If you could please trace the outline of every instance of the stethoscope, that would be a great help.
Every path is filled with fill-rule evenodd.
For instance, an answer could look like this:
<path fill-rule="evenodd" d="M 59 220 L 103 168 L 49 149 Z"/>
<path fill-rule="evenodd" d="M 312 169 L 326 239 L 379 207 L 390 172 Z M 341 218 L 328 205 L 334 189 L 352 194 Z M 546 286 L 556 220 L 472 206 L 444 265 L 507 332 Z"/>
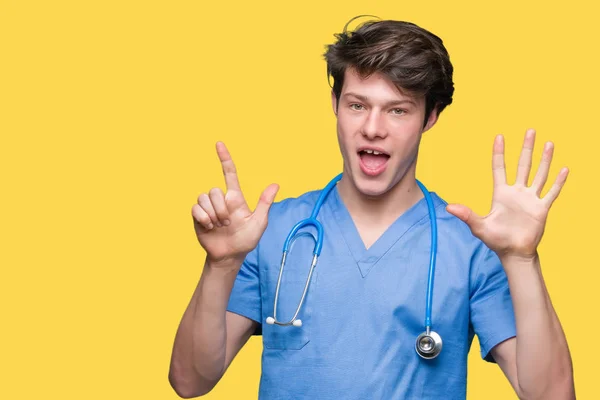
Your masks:
<path fill-rule="evenodd" d="M 275 293 L 273 317 L 268 317 L 265 323 L 273 325 L 302 327 L 302 320 L 297 318 L 305 299 L 312 275 L 323 245 L 323 228 L 317 217 L 321 207 L 329 193 L 341 178 L 343 174 L 339 175 L 332 179 L 322 191 L 313 209 L 310 217 L 299 222 L 292 228 L 284 243 L 282 259 Z M 288 322 L 277 321 L 277 309 L 279 293 L 283 272 L 288 252 L 299 230 L 308 226 L 313 226 L 317 231 L 317 237 L 311 236 L 315 241 L 312 261 L 301 299 L 293 316 Z M 417 354 L 425 359 L 432 359 L 438 356 L 442 348 L 442 340 L 439 334 L 431 329 L 433 286 L 437 247 L 437 227 L 435 209 L 429 192 L 422 183 L 417 180 L 417 184 L 423 193 L 427 203 L 431 229 L 431 243 L 429 271 L 427 289 L 425 326 L 426 330 L 417 337 L 415 347 Z"/>

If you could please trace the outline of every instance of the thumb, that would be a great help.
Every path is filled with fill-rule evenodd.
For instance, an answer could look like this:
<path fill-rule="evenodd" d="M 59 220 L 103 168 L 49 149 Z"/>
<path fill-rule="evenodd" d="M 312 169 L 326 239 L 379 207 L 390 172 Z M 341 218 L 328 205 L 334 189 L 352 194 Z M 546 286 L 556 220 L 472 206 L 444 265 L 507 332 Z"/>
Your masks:
<path fill-rule="evenodd" d="M 261 219 L 267 217 L 270 208 L 274 200 L 279 189 L 279 185 L 275 184 L 271 184 L 264 190 L 260 197 L 257 205 L 253 214 Z"/>
<path fill-rule="evenodd" d="M 482 231 L 483 225 L 483 218 L 475 213 L 468 207 L 463 205 L 457 204 L 448 204 L 446 209 L 449 213 L 457 217 L 467 224 L 475 236 L 479 236 Z"/>

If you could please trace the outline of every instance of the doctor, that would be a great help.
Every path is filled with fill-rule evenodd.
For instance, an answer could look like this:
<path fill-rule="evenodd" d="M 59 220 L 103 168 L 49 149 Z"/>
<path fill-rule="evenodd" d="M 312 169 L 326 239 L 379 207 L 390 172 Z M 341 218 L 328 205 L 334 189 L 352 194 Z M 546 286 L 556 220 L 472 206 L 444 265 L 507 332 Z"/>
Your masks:
<path fill-rule="evenodd" d="M 231 156 L 223 143 L 216 143 L 226 182 L 226 194 L 215 188 L 200 196 L 192 211 L 197 238 L 207 254 L 201 278 L 182 319 L 174 342 L 169 379 L 177 394 L 186 398 L 201 396 L 213 389 L 249 336 L 261 333 L 264 345 L 259 399 L 462 399 L 466 398 L 467 357 L 474 334 L 478 335 L 483 359 L 499 365 L 520 399 L 575 399 L 571 359 L 567 343 L 543 280 L 537 247 L 541 239 L 549 210 L 565 182 L 568 171 L 562 168 L 545 196 L 540 196 L 546 183 L 553 152 L 552 143 L 546 143 L 541 161 L 529 185 L 535 131 L 526 131 L 515 181 L 509 185 L 505 172 L 503 136 L 497 136 L 493 144 L 492 165 L 494 188 L 490 214 L 481 218 L 464 205 L 449 205 L 434 192 L 421 191 L 415 173 L 421 135 L 434 126 L 442 110 L 453 101 L 452 65 L 440 38 L 410 23 L 395 21 L 367 22 L 353 32 L 343 32 L 325 54 L 329 74 L 333 77 L 332 106 L 337 118 L 337 133 L 343 160 L 343 174 L 325 198 L 316 218 L 322 224 L 323 248 L 307 286 L 317 231 L 312 225 L 302 229 L 291 247 L 279 286 L 278 282 L 284 241 L 296 223 L 311 216 L 321 190 L 273 203 L 279 186 L 267 186 L 253 212 L 243 194 Z M 415 340 L 424 330 L 432 239 L 431 211 L 434 210 L 438 236 L 431 313 L 432 328 L 444 340 L 440 354 L 426 359 L 415 352 Z M 296 326 L 272 324 L 277 293 L 277 321 L 291 321 L 302 298 Z"/>

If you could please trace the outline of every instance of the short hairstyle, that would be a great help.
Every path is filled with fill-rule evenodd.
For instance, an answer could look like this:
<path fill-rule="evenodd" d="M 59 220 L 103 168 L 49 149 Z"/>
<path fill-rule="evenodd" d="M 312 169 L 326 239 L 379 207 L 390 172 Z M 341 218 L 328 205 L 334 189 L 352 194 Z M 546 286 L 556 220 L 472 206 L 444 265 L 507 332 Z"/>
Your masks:
<path fill-rule="evenodd" d="M 354 31 L 347 31 L 347 23 L 342 33 L 336 34 L 337 42 L 326 46 L 324 57 L 327 63 L 327 75 L 334 78 L 333 91 L 338 103 L 343 86 L 345 71 L 349 68 L 353 68 L 363 77 L 367 77 L 374 73 L 379 72 L 385 75 L 402 91 L 425 96 L 425 125 L 434 107 L 438 115 L 447 105 L 451 104 L 454 87 L 452 79 L 453 68 L 447 51 L 439 37 L 424 29 L 410 22 L 388 20 L 366 21 Z"/>

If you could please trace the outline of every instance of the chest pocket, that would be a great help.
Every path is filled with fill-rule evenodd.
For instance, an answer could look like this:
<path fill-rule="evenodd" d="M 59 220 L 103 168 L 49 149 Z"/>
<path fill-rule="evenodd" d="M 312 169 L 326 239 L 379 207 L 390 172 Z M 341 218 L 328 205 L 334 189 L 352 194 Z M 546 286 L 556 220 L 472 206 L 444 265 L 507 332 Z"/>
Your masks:
<path fill-rule="evenodd" d="M 291 350 L 300 350 L 310 342 L 314 303 L 313 300 L 318 280 L 318 269 L 321 263 L 319 261 L 314 270 L 301 308 L 296 319 L 302 320 L 302 326 L 289 326 L 271 325 L 264 322 L 268 316 L 273 317 L 274 302 L 281 260 L 270 260 L 269 265 L 262 280 L 263 302 L 262 307 L 265 312 L 262 326 L 263 346 L 268 349 Z M 309 237 L 300 236 L 294 243 L 292 248 L 287 257 L 280 286 L 277 307 L 277 320 L 284 323 L 291 320 L 301 300 L 309 273 L 313 255 L 314 241 Z"/>

